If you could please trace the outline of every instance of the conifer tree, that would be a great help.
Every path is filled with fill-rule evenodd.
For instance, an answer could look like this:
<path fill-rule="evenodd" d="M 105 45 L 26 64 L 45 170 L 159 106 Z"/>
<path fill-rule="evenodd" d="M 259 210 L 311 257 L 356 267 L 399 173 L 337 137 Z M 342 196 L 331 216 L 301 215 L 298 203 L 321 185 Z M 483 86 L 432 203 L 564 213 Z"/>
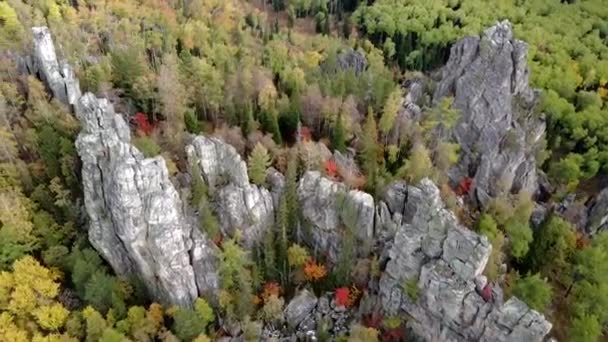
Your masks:
<path fill-rule="evenodd" d="M 342 152 L 346 151 L 346 145 L 345 141 L 346 137 L 345 127 L 344 126 L 342 116 L 342 111 L 340 111 L 332 132 L 331 137 L 331 144 L 333 149 Z"/>
<path fill-rule="evenodd" d="M 257 185 L 264 185 L 266 177 L 266 172 L 270 164 L 270 157 L 267 150 L 261 143 L 257 143 L 249 157 L 248 162 L 249 176 L 252 182 Z"/>
<path fill-rule="evenodd" d="M 378 172 L 378 161 L 379 149 L 377 139 L 377 128 L 374 114 L 370 106 L 368 109 L 368 114 L 363 128 L 362 147 L 362 155 L 361 155 L 363 168 L 367 177 L 366 187 L 370 192 L 375 193 L 375 188 Z"/>

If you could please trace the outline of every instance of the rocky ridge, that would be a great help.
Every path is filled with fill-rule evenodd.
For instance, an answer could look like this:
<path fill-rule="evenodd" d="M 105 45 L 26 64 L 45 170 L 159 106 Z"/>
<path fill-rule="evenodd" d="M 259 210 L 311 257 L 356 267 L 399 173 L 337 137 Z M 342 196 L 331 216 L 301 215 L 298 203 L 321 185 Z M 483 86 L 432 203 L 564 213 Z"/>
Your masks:
<path fill-rule="evenodd" d="M 79 89 L 66 98 L 61 90 L 78 84 L 72 73 L 62 75 L 55 72 L 57 63 L 50 33 L 47 28 L 34 28 L 34 64 L 44 75 L 43 80 L 53 91 L 54 95 L 65 103 L 74 105 L 74 111 L 81 123 L 82 128 L 76 142 L 77 151 L 82 161 L 82 173 L 85 208 L 89 218 L 89 241 L 110 264 L 117 274 L 129 277 L 136 276 L 141 278 L 154 298 L 162 302 L 189 306 L 200 295 L 208 295 L 217 288 L 218 282 L 214 264 L 216 249 L 199 230 L 190 224 L 184 213 L 179 195 L 170 180 L 163 157 L 144 158 L 143 154 L 130 143 L 130 130 L 122 116 L 116 113 L 108 100 L 96 98 L 93 94 L 87 93 L 76 99 L 69 96 L 81 94 Z"/>
<path fill-rule="evenodd" d="M 485 284 L 481 275 L 492 249 L 485 238 L 459 225 L 453 214 L 444 208 L 437 187 L 427 179 L 415 186 L 399 182 L 392 184 L 377 203 L 368 193 L 347 189 L 344 184 L 324 177 L 319 172 L 309 171 L 299 181 L 298 196 L 303 218 L 302 224 L 310 233 L 309 245 L 328 254 L 329 259 L 335 261 L 339 254 L 343 228 L 349 227 L 360 241 L 378 245 L 387 268 L 378 283 L 369 287 L 376 288 L 384 311 L 388 314 L 407 313 L 412 318 L 407 325 L 424 340 L 487 340 L 500 341 L 515 340 L 540 341 L 552 327 L 543 317 L 515 298 L 502 305 L 500 289 L 494 288 L 494 301 L 486 302 L 478 292 Z M 188 305 L 198 296 L 212 293 L 218 285 L 215 263 L 216 249 L 192 222 L 183 209 L 183 204 L 170 180 L 164 160 L 160 157 L 147 159 L 131 144 L 128 125 L 108 101 L 88 93 L 74 101 L 74 109 L 83 126 L 76 146 L 83 162 L 83 185 L 89 222 L 89 240 L 120 275 L 136 274 L 143 278 L 154 297 L 161 302 Z M 198 167 L 210 189 L 224 234 L 233 235 L 239 228 L 247 245 L 253 245 L 273 220 L 274 202 L 281 192 L 284 179 L 270 170 L 268 177 L 272 192 L 250 184 L 245 163 L 233 147 L 216 139 L 199 136 L 194 138 L 186 149 L 192 167 Z M 318 323 L 316 313 L 324 311 L 327 300 L 318 299 L 309 293 L 301 301 L 297 295 L 285 309 L 292 329 L 309 332 Z M 43 35 L 35 35 L 35 51 L 53 48 L 47 30 L 37 29 Z M 75 80 L 66 79 L 51 73 L 55 78 L 45 81 L 51 85 L 74 84 Z M 406 285 L 412 281 L 418 295 L 414 299 Z M 338 326 L 346 327 L 344 315 L 337 315 Z M 43 66 L 45 59 L 36 59 L 36 63 Z M 50 51 L 41 54 L 50 57 Z M 71 103 L 66 96 L 64 103 Z"/>
<path fill-rule="evenodd" d="M 535 158 L 537 149 L 541 148 L 541 143 L 545 130 L 544 120 L 534 110 L 539 97 L 537 91 L 530 88 L 528 83 L 529 71 L 527 64 L 527 43 L 514 39 L 511 24 L 506 20 L 487 29 L 481 37 L 469 37 L 459 40 L 451 49 L 449 60 L 444 68 L 432 100 L 437 103 L 446 96 L 454 96 L 452 108 L 457 109 L 461 117 L 451 132 L 452 138 L 461 146 L 460 161 L 450 172 L 450 179 L 456 184 L 466 177 L 472 177 L 474 181 L 471 193 L 480 205 L 486 206 L 490 199 L 511 192 L 525 191 L 534 195 L 538 189 L 538 183 Z"/>
<path fill-rule="evenodd" d="M 416 334 L 428 341 L 541 341 L 553 326 L 539 313 L 531 309 L 514 297 L 503 305 L 499 287 L 493 290 L 493 300 L 485 301 L 480 292 L 486 285 L 485 277 L 481 276 L 491 252 L 491 246 L 486 238 L 459 225 L 453 213 L 443 207 L 438 188 L 429 180 L 425 179 L 415 186 L 408 186 L 401 183 L 390 185 L 384 199 L 397 229 L 393 244 L 388 253 L 388 263 L 379 283 L 379 293 L 383 308 L 388 315 L 408 314 L 411 318 L 407 324 Z M 404 195 L 397 202 L 395 193 Z"/>

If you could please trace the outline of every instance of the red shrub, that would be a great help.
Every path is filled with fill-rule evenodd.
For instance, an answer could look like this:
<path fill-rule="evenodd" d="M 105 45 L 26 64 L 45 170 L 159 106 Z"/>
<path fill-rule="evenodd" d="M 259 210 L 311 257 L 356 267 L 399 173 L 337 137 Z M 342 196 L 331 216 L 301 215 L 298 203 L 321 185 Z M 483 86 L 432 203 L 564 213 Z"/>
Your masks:
<path fill-rule="evenodd" d="M 396 341 L 396 342 L 404 340 L 406 332 L 405 332 L 405 327 L 401 326 L 396 328 L 391 329 L 387 329 L 383 334 L 382 337 L 382 341 Z"/>
<path fill-rule="evenodd" d="M 139 112 L 134 116 L 133 120 L 134 120 L 136 124 L 138 132 L 139 131 L 145 135 L 150 135 L 152 132 L 154 128 L 152 124 L 150 123 L 146 114 Z"/>
<path fill-rule="evenodd" d="M 383 316 L 379 313 L 377 312 L 373 312 L 372 314 L 364 318 L 363 321 L 364 326 L 378 330 L 380 330 L 382 326 L 383 320 Z"/>
<path fill-rule="evenodd" d="M 335 292 L 335 299 L 338 306 L 342 306 L 347 307 L 350 305 L 350 289 L 347 287 L 340 287 L 342 288 L 337 288 Z"/>
<path fill-rule="evenodd" d="M 333 159 L 329 159 L 324 162 L 324 168 L 327 175 L 331 178 L 336 178 L 338 174 L 338 172 L 337 165 Z"/>
<path fill-rule="evenodd" d="M 461 196 L 466 195 L 470 192 L 472 186 L 473 180 L 471 177 L 464 177 L 459 183 L 457 191 L 457 194 Z"/>

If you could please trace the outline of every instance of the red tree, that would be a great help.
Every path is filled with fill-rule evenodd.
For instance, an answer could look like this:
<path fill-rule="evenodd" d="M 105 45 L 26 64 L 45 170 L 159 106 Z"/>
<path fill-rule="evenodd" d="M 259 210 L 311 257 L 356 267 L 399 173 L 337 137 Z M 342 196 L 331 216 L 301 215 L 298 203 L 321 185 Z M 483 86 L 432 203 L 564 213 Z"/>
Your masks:
<path fill-rule="evenodd" d="M 338 172 L 337 165 L 333 159 L 329 159 L 324 162 L 324 168 L 327 175 L 331 178 L 336 178 L 338 174 Z"/>
<path fill-rule="evenodd" d="M 347 287 L 340 287 L 342 288 L 337 288 L 335 292 L 335 299 L 338 306 L 342 306 L 347 307 L 350 305 L 350 289 Z"/>
<path fill-rule="evenodd" d="M 471 177 L 466 177 L 462 178 L 458 185 L 457 194 L 461 196 L 466 195 L 470 192 L 472 186 L 473 180 Z"/>
<path fill-rule="evenodd" d="M 146 114 L 139 112 L 137 112 L 133 119 L 136 124 L 137 128 L 137 130 L 145 135 L 150 135 L 152 132 L 154 128 L 152 124 L 150 123 Z"/>

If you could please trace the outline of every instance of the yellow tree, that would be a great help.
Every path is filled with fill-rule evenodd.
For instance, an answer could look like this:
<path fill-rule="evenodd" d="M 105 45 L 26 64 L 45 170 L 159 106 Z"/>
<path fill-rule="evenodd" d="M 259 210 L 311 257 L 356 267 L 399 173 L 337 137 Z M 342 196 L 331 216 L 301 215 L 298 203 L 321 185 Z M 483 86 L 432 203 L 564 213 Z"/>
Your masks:
<path fill-rule="evenodd" d="M 0 325 L 6 330 L 0 329 L 0 334 L 7 331 L 17 334 L 15 329 L 28 333 L 37 333 L 41 330 L 51 332 L 56 332 L 64 326 L 70 312 L 54 299 L 59 293 L 58 273 L 44 267 L 31 256 L 26 256 L 13 263 L 13 272 L 0 272 L 0 310 L 4 311 Z M 29 322 L 36 322 L 38 326 L 33 325 Z"/>

